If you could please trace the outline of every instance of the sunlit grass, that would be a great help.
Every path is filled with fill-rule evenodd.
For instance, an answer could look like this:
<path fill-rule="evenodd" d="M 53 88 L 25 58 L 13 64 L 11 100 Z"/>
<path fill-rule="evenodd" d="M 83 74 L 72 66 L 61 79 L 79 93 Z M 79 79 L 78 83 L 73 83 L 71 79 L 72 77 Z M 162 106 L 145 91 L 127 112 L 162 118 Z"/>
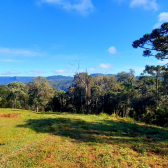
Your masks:
<path fill-rule="evenodd" d="M 84 115 L 65 113 L 39 113 L 37 114 L 30 111 L 6 109 L 0 109 L 0 113 L 8 114 L 11 113 L 21 113 L 17 117 L 7 118 L 0 117 L 0 167 L 10 168 L 39 167 L 47 167 L 45 168 L 54 167 L 101 167 L 137 167 L 141 168 L 142 167 L 168 167 L 168 129 L 136 122 L 128 117 L 124 119 L 102 114 L 98 116 L 94 115 Z"/>

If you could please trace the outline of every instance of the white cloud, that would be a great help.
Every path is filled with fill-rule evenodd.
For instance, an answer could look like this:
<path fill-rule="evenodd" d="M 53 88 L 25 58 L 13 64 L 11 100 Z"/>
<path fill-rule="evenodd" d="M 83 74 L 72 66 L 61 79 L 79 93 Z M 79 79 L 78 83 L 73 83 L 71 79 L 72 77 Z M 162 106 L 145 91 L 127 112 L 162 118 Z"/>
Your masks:
<path fill-rule="evenodd" d="M 68 10 L 74 10 L 84 15 L 85 15 L 93 11 L 94 7 L 91 0 L 78 0 L 74 1 L 79 3 L 73 3 L 69 1 L 71 0 L 41 0 L 42 3 L 46 3 L 50 4 L 57 5 L 61 6 L 63 9 Z"/>
<path fill-rule="evenodd" d="M 158 61 L 158 63 L 163 64 L 168 64 L 168 60 L 166 60 L 160 61 L 162 60 Z"/>
<path fill-rule="evenodd" d="M 107 69 L 113 66 L 110 64 L 100 64 L 100 66 L 98 67 Z"/>
<path fill-rule="evenodd" d="M 29 50 L 19 49 L 3 48 L 0 48 L 0 54 L 5 54 L 16 55 L 31 56 L 38 56 L 43 55 L 43 54 L 33 51 Z"/>
<path fill-rule="evenodd" d="M 159 18 L 159 22 L 167 22 L 168 20 L 168 12 L 163 12 L 158 15 Z"/>
<path fill-rule="evenodd" d="M 152 9 L 156 11 L 157 9 L 158 11 L 158 3 L 157 5 L 156 0 L 132 0 L 130 4 L 130 7 L 134 8 L 135 7 L 142 7 L 147 10 L 148 10 Z"/>
<path fill-rule="evenodd" d="M 31 75 L 38 76 L 42 74 L 45 73 L 44 71 L 40 70 L 31 70 L 30 72 L 33 74 Z"/>
<path fill-rule="evenodd" d="M 112 54 L 116 54 L 117 51 L 115 47 L 113 46 L 111 46 L 108 50 L 109 53 Z"/>
<path fill-rule="evenodd" d="M 95 72 L 100 72 L 100 70 L 94 68 L 90 68 L 90 71 Z"/>
<path fill-rule="evenodd" d="M 91 71 L 95 71 L 97 69 L 91 68 L 90 69 Z"/>
<path fill-rule="evenodd" d="M 22 73 L 16 70 L 12 70 L 10 71 L 6 71 L 0 74 L 3 75 L 7 75 L 11 76 L 14 75 L 18 75 Z"/>
<path fill-rule="evenodd" d="M 158 23 L 157 22 L 154 26 L 154 28 L 158 28 L 163 24 L 161 23 L 168 22 L 168 12 L 163 12 L 158 15 L 159 20 Z"/>
<path fill-rule="evenodd" d="M 55 73 L 66 73 L 66 71 L 65 71 L 61 69 L 59 70 L 52 71 Z"/>

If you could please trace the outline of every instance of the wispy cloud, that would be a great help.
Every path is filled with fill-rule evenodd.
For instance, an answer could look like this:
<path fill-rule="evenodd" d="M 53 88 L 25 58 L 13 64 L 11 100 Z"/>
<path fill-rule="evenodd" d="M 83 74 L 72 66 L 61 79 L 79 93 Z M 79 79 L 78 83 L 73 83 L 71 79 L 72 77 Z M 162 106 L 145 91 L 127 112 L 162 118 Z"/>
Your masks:
<path fill-rule="evenodd" d="M 3 75 L 11 76 L 14 75 L 20 75 L 22 73 L 16 70 L 12 70 L 10 71 L 6 71 L 0 74 Z"/>
<path fill-rule="evenodd" d="M 19 60 L 7 59 L 1 59 L 0 62 L 7 62 L 11 63 L 15 62 L 19 63 L 20 62 L 24 62 L 24 60 Z"/>
<path fill-rule="evenodd" d="M 116 48 L 113 46 L 111 46 L 108 50 L 109 53 L 112 54 L 116 54 L 117 52 Z"/>
<path fill-rule="evenodd" d="M 99 69 L 91 68 L 90 69 L 91 72 L 96 72 L 96 73 L 101 71 Z"/>
<path fill-rule="evenodd" d="M 75 3 L 70 2 L 70 0 L 42 0 L 39 2 L 44 3 L 46 3 L 60 6 L 61 7 L 66 10 L 71 11 L 69 10 L 74 10 L 82 14 L 83 15 L 85 15 L 93 11 L 94 9 L 94 7 L 92 3 L 92 0 L 76 0 Z"/>
<path fill-rule="evenodd" d="M 44 71 L 40 70 L 32 70 L 30 71 L 33 76 L 39 76 L 44 73 L 46 73 Z"/>
<path fill-rule="evenodd" d="M 66 71 L 65 71 L 61 69 L 59 70 L 52 71 L 57 74 L 58 73 L 66 73 Z"/>
<path fill-rule="evenodd" d="M 68 70 L 72 69 L 71 68 L 67 66 L 63 67 Z"/>
<path fill-rule="evenodd" d="M 137 7 L 142 7 L 147 10 L 153 10 L 157 11 L 158 9 L 158 3 L 157 5 L 156 0 L 132 0 L 130 4 L 131 9 L 132 8 Z"/>
<path fill-rule="evenodd" d="M 53 56 L 53 59 L 58 59 L 56 60 L 60 59 L 67 60 L 71 60 L 72 62 L 73 58 L 75 60 L 81 59 L 79 60 L 84 59 L 87 57 L 85 56 L 75 54 L 77 55 L 67 55 L 59 54 L 61 55 L 57 55 Z"/>
<path fill-rule="evenodd" d="M 98 67 L 102 68 L 107 69 L 111 67 L 112 67 L 112 65 L 108 63 L 109 64 L 102 64 L 104 63 L 100 64 L 100 66 Z"/>
<path fill-rule="evenodd" d="M 4 48 L 0 48 L 0 54 L 6 54 L 15 55 L 30 56 L 40 56 L 44 55 L 44 54 L 30 50 L 22 49 L 18 49 Z"/>
<path fill-rule="evenodd" d="M 159 20 L 158 23 L 157 22 L 154 26 L 154 28 L 159 28 L 160 27 L 162 23 L 167 22 L 168 22 L 168 12 L 163 12 L 159 14 L 158 17 Z"/>
<path fill-rule="evenodd" d="M 64 70 L 60 69 L 60 70 L 51 71 L 55 74 L 61 74 L 70 73 L 74 73 L 74 71 L 69 69 L 70 70 Z"/>
<path fill-rule="evenodd" d="M 168 64 L 168 60 L 164 60 L 162 61 L 158 61 L 158 63 L 163 64 Z"/>

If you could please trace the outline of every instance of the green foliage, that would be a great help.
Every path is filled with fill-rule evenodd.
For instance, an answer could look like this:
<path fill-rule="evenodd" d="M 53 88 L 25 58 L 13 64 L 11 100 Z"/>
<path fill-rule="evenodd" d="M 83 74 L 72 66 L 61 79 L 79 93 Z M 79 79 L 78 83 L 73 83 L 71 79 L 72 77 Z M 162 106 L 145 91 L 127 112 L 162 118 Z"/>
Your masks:
<path fill-rule="evenodd" d="M 17 82 L 11 83 L 6 87 L 0 87 L 0 107 L 9 107 L 26 109 L 39 111 L 43 111 L 62 112 L 67 111 L 73 113 L 81 113 L 103 115 L 108 118 L 108 115 L 118 116 L 128 118 L 126 117 L 131 117 L 136 120 L 143 121 L 147 123 L 155 124 L 167 127 L 167 116 L 166 107 L 168 103 L 168 99 L 167 72 L 159 66 L 155 67 L 151 66 L 145 67 L 150 73 L 157 76 L 157 80 L 148 76 L 142 76 L 137 79 L 134 75 L 134 70 L 130 69 L 130 72 L 122 72 L 115 76 L 97 76 L 93 77 L 85 73 L 80 73 L 75 75 L 74 80 L 75 84 L 69 88 L 68 92 L 62 91 L 55 91 L 48 82 L 45 78 L 39 77 L 33 80 L 35 81 L 25 85 Z M 158 110 L 159 106 L 162 110 Z M 163 81 L 161 77 L 161 76 L 163 75 Z"/>
<path fill-rule="evenodd" d="M 168 47 L 167 43 L 168 37 L 167 32 L 168 34 L 168 22 L 164 23 L 163 23 L 159 29 L 155 29 L 149 34 L 145 34 L 143 37 L 138 40 L 134 41 L 132 45 L 134 48 L 138 48 L 139 47 L 145 49 L 143 52 L 143 56 L 153 56 L 158 59 L 167 59 L 168 53 Z"/>
<path fill-rule="evenodd" d="M 54 97 L 55 90 L 54 92 L 54 90 L 46 79 L 47 78 L 39 77 L 37 78 L 35 78 L 33 83 L 31 83 L 28 85 L 29 89 L 28 92 L 30 96 L 29 103 L 30 105 L 34 105 L 36 106 L 36 110 L 38 113 L 38 107 L 41 106 L 45 107 L 50 100 L 50 99 Z"/>

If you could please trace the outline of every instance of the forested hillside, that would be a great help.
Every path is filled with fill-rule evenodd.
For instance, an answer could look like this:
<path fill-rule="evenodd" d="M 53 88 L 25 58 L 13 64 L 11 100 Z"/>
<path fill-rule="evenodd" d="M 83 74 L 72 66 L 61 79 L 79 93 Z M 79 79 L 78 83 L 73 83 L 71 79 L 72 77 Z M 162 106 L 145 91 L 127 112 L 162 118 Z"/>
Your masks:
<path fill-rule="evenodd" d="M 85 73 L 78 73 L 74 76 L 73 85 L 68 88 L 66 92 L 64 91 L 55 90 L 49 83 L 46 78 L 42 77 L 35 78 L 34 81 L 26 84 L 19 82 L 12 82 L 5 86 L 0 86 L 0 107 L 11 108 L 19 108 L 32 110 L 39 111 L 50 111 L 57 112 L 55 111 L 63 112 L 65 111 L 75 113 L 96 114 L 105 113 L 123 117 L 131 117 L 137 120 L 140 120 L 148 123 L 155 124 L 162 126 L 168 126 L 168 122 L 167 93 L 168 92 L 167 88 L 167 71 L 162 70 L 158 70 L 162 76 L 163 80 L 157 78 L 157 76 L 152 78 L 149 76 L 142 76 L 137 79 L 134 74 L 134 71 L 124 72 L 119 73 L 115 76 L 98 75 L 94 77 Z"/>
<path fill-rule="evenodd" d="M 56 76 L 50 76 L 46 77 L 46 78 L 52 86 L 54 88 L 59 91 L 60 90 L 62 90 L 67 91 L 67 90 L 72 84 L 73 77 L 67 76 L 58 75 Z M 33 79 L 37 77 L 22 77 L 18 76 L 12 77 L 2 77 L 1 75 L 0 80 L 0 85 L 6 85 L 12 82 L 20 82 L 26 84 L 30 82 L 33 82 Z"/>

